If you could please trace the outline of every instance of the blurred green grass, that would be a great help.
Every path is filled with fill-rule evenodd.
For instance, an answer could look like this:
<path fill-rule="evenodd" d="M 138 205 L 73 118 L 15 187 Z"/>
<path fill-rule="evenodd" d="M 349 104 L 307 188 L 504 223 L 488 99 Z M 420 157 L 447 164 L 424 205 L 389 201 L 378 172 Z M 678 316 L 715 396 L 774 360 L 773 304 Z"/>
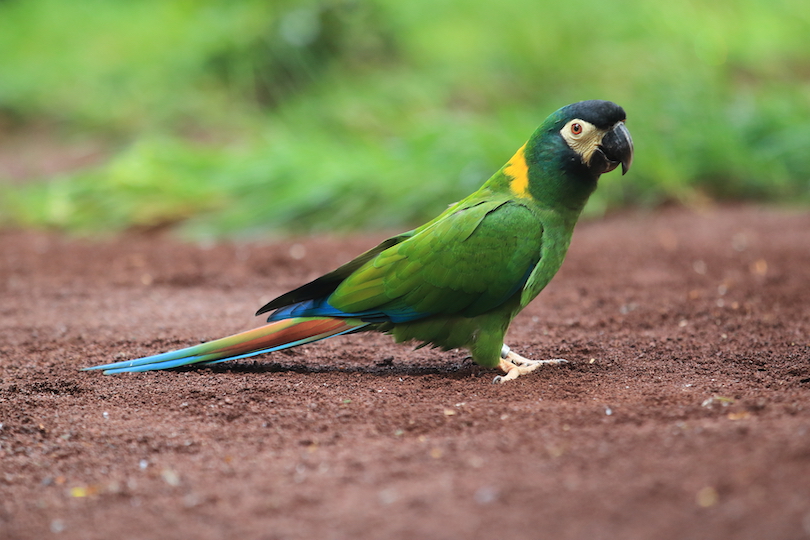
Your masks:
<path fill-rule="evenodd" d="M 625 205 L 654 206 L 667 201 L 740 200 L 806 204 L 810 199 L 810 6 L 803 0 L 676 0 L 665 4 L 637 0 L 552 2 L 535 0 L 359 1 L 216 1 L 60 2 L 56 0 L 0 1 L 0 119 L 14 130 L 44 119 L 61 134 L 98 138 L 111 148 L 109 159 L 92 167 L 36 181 L 14 182 L 0 178 L 0 224 L 96 232 L 180 224 L 186 235 L 210 235 L 405 227 L 429 218 L 476 187 L 509 158 L 547 114 L 565 104 L 583 99 L 609 99 L 624 105 L 636 145 L 636 162 L 628 177 L 606 176 L 586 211 L 592 216 Z"/>

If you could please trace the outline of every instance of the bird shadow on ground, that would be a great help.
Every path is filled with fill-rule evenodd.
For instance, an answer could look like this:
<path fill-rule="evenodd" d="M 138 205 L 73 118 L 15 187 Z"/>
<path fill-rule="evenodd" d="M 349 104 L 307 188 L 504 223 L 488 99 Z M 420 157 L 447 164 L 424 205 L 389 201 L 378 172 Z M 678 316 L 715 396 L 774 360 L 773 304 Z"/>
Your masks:
<path fill-rule="evenodd" d="M 208 369 L 216 373 L 277 373 L 290 372 L 304 374 L 344 373 L 358 373 L 366 375 L 389 376 L 415 376 L 438 375 L 459 379 L 483 375 L 490 371 L 495 375 L 495 370 L 487 370 L 476 365 L 470 359 L 438 366 L 430 366 L 407 364 L 394 364 L 391 360 L 368 365 L 317 365 L 268 362 L 233 363 L 205 366 L 172 369 L 183 372 Z"/>

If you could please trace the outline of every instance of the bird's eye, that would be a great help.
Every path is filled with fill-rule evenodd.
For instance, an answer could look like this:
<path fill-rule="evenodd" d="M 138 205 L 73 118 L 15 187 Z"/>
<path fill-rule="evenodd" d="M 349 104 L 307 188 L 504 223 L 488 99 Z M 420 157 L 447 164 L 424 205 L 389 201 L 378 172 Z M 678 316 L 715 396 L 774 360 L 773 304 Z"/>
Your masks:
<path fill-rule="evenodd" d="M 578 123 L 575 123 L 571 124 L 571 133 L 574 135 L 580 135 L 583 131 L 582 125 Z"/>

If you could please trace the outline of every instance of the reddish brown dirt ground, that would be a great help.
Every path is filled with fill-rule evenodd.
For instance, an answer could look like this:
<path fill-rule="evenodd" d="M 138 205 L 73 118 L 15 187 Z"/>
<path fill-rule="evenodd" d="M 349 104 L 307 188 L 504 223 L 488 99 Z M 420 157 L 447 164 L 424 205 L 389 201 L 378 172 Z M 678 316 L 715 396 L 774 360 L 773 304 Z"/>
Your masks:
<path fill-rule="evenodd" d="M 131 235 L 103 241 L 73 240 L 49 233 L 0 232 L 0 537 L 4 539 L 219 538 L 294 539 L 490 539 L 494 538 L 681 539 L 793 539 L 810 537 L 810 217 L 796 212 L 738 207 L 623 214 L 578 226 L 569 256 L 557 278 L 513 324 L 508 342 L 527 357 L 566 357 L 570 364 L 543 369 L 505 385 L 490 384 L 495 372 L 475 367 L 462 352 L 416 351 L 378 335 L 347 336 L 264 357 L 196 370 L 110 376 L 78 370 L 84 366 L 163 351 L 258 325 L 251 313 L 270 298 L 341 263 L 381 238 L 317 238 L 271 243 L 189 245 L 165 237 Z"/>

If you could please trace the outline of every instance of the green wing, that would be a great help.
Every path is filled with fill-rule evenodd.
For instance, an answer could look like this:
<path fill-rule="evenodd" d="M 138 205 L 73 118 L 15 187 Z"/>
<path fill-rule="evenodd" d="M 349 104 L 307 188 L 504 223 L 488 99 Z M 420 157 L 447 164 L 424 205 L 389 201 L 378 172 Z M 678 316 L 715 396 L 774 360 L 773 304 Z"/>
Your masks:
<path fill-rule="evenodd" d="M 522 287 L 539 261 L 543 229 L 539 220 L 530 209 L 519 202 L 503 197 L 463 201 L 438 219 L 417 230 L 411 235 L 401 237 L 399 242 L 381 251 L 347 276 L 328 298 L 329 305 L 347 313 L 377 312 L 385 315 L 395 323 L 441 314 L 473 317 L 498 307 Z"/>

